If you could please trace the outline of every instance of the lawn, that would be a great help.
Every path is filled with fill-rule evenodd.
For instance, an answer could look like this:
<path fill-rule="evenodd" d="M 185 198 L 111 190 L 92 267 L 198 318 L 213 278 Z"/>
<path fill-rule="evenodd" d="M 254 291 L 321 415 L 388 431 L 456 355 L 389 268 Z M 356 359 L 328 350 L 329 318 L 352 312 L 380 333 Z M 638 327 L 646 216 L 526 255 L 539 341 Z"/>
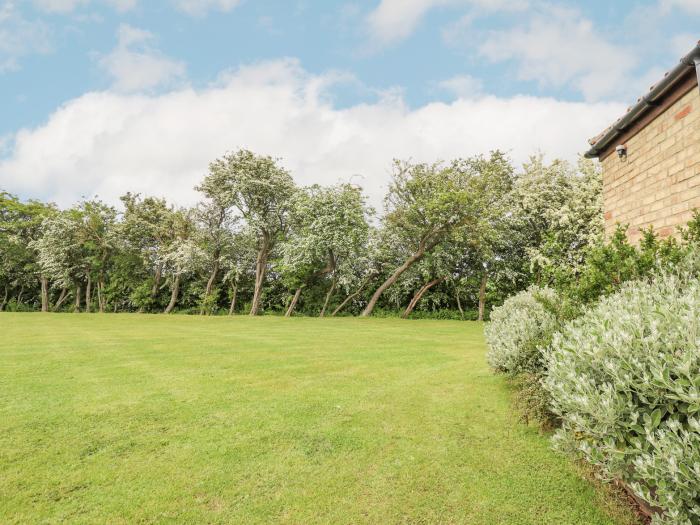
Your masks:
<path fill-rule="evenodd" d="M 73 523 L 349 523 L 582 524 L 633 524 L 629 511 L 612 503 L 603 490 L 582 478 L 573 462 L 552 452 L 547 437 L 519 423 L 510 406 L 510 394 L 503 378 L 492 375 L 486 365 L 482 326 L 478 323 L 381 319 L 326 319 L 74 314 L 0 314 L 0 523 L 68 522 Z"/>

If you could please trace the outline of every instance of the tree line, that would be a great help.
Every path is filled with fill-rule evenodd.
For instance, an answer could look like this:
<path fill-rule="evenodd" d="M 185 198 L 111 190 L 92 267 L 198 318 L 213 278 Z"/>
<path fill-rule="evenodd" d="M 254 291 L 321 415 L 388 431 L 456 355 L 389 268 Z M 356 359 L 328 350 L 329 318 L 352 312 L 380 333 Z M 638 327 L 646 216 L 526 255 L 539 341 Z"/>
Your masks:
<path fill-rule="evenodd" d="M 193 207 L 180 207 L 158 197 L 125 193 L 118 209 L 96 198 L 83 200 L 67 210 L 38 200 L 24 200 L 0 190 L 0 310 L 197 313 L 201 314 L 270 312 L 327 316 L 346 314 L 369 316 L 378 311 L 406 316 L 416 313 L 483 319 L 489 307 L 531 284 L 553 278 L 560 267 L 569 271 L 582 261 L 586 248 L 601 238 L 602 224 L 600 172 L 592 162 L 581 159 L 576 166 L 557 160 L 547 164 L 539 154 L 517 170 L 502 151 L 435 164 L 395 160 L 381 215 L 371 208 L 361 187 L 347 183 L 298 187 L 279 160 L 241 149 L 213 161 L 197 189 L 202 199 Z"/>

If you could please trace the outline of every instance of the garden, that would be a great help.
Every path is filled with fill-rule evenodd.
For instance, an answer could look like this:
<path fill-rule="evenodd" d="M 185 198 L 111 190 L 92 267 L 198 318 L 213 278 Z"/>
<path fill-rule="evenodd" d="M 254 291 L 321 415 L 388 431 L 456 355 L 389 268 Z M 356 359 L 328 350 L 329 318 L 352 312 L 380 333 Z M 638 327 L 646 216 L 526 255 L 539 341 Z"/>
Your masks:
<path fill-rule="evenodd" d="M 486 335 L 490 348 L 488 359 L 494 369 L 511 377 L 516 387 L 517 405 L 524 419 L 554 430 L 553 442 L 557 448 L 594 465 L 600 478 L 622 485 L 635 500 L 641 512 L 657 524 L 698 524 L 700 519 L 700 341 L 698 327 L 700 308 L 700 256 L 699 247 L 700 217 L 697 213 L 694 220 L 676 237 L 659 240 L 652 230 L 647 231 L 639 246 L 630 246 L 621 227 L 609 242 L 590 249 L 583 265 L 574 273 L 553 277 L 551 286 L 533 286 L 513 296 L 493 311 Z"/>
<path fill-rule="evenodd" d="M 604 236 L 600 170 L 583 158 L 577 165 L 536 156 L 517 170 L 502 152 L 430 164 L 396 160 L 380 215 L 359 186 L 350 183 L 300 188 L 279 160 L 241 149 L 213 161 L 197 189 L 201 200 L 186 208 L 156 197 L 125 192 L 118 207 L 92 197 L 67 208 L 0 192 L 0 382 L 2 386 L 0 484 L 2 522 L 137 522 L 444 523 L 637 523 L 643 518 L 657 525 L 700 525 L 700 214 L 676 235 L 662 239 L 650 228 L 636 245 L 629 244 L 624 225 Z"/>

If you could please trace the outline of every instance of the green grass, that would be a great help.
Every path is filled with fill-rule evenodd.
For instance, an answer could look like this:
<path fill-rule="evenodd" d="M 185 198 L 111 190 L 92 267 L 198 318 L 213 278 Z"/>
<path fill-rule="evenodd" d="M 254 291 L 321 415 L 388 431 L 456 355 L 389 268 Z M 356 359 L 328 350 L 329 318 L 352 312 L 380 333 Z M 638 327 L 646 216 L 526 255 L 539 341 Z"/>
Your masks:
<path fill-rule="evenodd" d="M 503 379 L 491 374 L 486 365 L 481 324 L 446 321 L 404 321 L 393 319 L 332 319 L 60 314 L 0 314 L 0 523 L 68 522 L 73 523 L 354 523 L 579 524 L 585 525 L 634 523 L 629 511 L 612 502 L 602 489 L 583 479 L 570 460 L 552 453 L 547 437 L 518 423 L 510 407 L 510 395 Z"/>

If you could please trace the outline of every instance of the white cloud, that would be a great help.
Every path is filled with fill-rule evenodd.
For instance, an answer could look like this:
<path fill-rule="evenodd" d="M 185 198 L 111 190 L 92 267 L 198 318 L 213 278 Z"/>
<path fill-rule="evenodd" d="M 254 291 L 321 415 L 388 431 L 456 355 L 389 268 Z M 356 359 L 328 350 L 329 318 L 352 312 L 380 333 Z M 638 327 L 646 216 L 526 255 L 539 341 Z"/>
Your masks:
<path fill-rule="evenodd" d="M 499 11 L 504 10 L 515 11 L 524 9 L 529 4 L 528 0 L 381 0 L 379 4 L 367 17 L 369 32 L 375 42 L 382 44 L 388 44 L 397 42 L 406 38 L 413 33 L 424 16 L 432 9 L 443 7 L 471 7 L 483 11 Z"/>
<path fill-rule="evenodd" d="M 119 91 L 129 92 L 146 90 L 169 84 L 184 76 L 186 68 L 184 63 L 170 59 L 151 47 L 150 43 L 155 38 L 150 32 L 124 24 L 117 30 L 118 42 L 117 47 L 110 53 L 99 58 L 99 64 L 113 79 L 114 83 L 113 88 Z"/>
<path fill-rule="evenodd" d="M 481 55 L 495 62 L 514 61 L 519 80 L 536 81 L 544 87 L 572 87 L 580 91 L 587 100 L 595 100 L 608 96 L 627 92 L 630 74 L 637 64 L 636 56 L 629 50 L 608 42 L 603 35 L 596 31 L 591 21 L 585 18 L 576 10 L 550 6 L 546 12 L 533 15 L 526 23 L 507 30 L 490 31 L 479 49 Z"/>
<path fill-rule="evenodd" d="M 87 5 L 91 0 L 34 0 L 34 3 L 37 8 L 48 12 L 57 13 L 66 13 L 74 10 L 81 6 Z"/>
<path fill-rule="evenodd" d="M 516 162 L 521 162 L 537 150 L 572 160 L 587 147 L 586 138 L 597 133 L 624 110 L 620 104 L 581 104 L 534 97 L 459 99 L 449 104 L 433 103 L 410 110 L 399 96 L 341 109 L 334 108 L 323 87 L 333 80 L 306 72 L 292 59 L 245 67 L 222 78 L 220 83 L 201 90 L 187 88 L 160 95 L 135 95 L 93 91 L 69 102 L 55 112 L 43 126 L 18 132 L 13 138 L 10 154 L 0 161 L 0 187 L 23 195 L 53 200 L 62 205 L 72 204 L 82 195 L 97 195 L 114 203 L 126 190 L 165 196 L 180 203 L 192 203 L 196 197 L 193 187 L 205 174 L 210 161 L 228 151 L 243 147 L 282 158 L 300 184 L 332 183 L 351 179 L 363 185 L 377 206 L 387 184 L 389 163 L 395 157 L 429 161 L 481 153 L 497 148 L 509 151 Z"/>
<path fill-rule="evenodd" d="M 91 0 L 34 0 L 34 5 L 39 9 L 51 13 L 69 13 L 81 7 L 84 7 L 90 4 Z M 103 0 L 103 2 L 113 7 L 117 10 L 121 12 L 127 11 L 134 8 L 137 4 L 138 0 Z"/>
<path fill-rule="evenodd" d="M 433 8 L 450 4 L 453 0 L 382 0 L 377 8 L 368 15 L 368 21 L 370 32 L 376 40 L 382 43 L 388 43 L 402 40 L 412 34 L 419 22 L 428 11 Z"/>
<path fill-rule="evenodd" d="M 684 56 L 691 51 L 692 47 L 698 43 L 698 35 L 690 33 L 680 33 L 682 34 L 677 34 L 670 39 L 670 47 L 673 57 L 680 59 L 680 57 Z"/>
<path fill-rule="evenodd" d="M 14 3 L 10 1 L 4 2 L 0 1 L 0 74 L 19 68 L 19 59 L 24 56 L 36 53 L 47 53 L 51 51 L 51 47 L 49 39 L 49 29 L 45 24 L 39 21 L 30 21 L 23 17 L 15 7 Z"/>
<path fill-rule="evenodd" d="M 191 15 L 197 16 L 201 16 L 205 14 L 210 10 L 216 10 L 224 12 L 228 12 L 237 7 L 241 0 L 173 0 L 174 5 L 179 9 Z"/>
<path fill-rule="evenodd" d="M 8 134 L 4 135 L 0 135 L 0 158 L 10 153 L 10 150 L 12 142 L 12 136 Z"/>
<path fill-rule="evenodd" d="M 700 14 L 700 0 L 660 0 L 659 5 L 663 13 L 670 11 L 675 8 L 680 9 L 692 14 Z"/>
<path fill-rule="evenodd" d="M 237 7 L 241 0 L 170 0 L 170 4 L 176 8 L 188 14 L 195 16 L 202 16 L 211 10 L 216 10 L 224 12 L 228 12 Z M 69 13 L 74 11 L 79 8 L 87 6 L 92 3 L 92 0 L 34 0 L 34 4 L 37 8 L 50 13 Z M 127 11 L 136 7 L 140 0 L 100 0 L 121 12 Z"/>
<path fill-rule="evenodd" d="M 135 8 L 137 4 L 138 0 L 108 0 L 108 3 L 114 7 L 118 11 L 123 12 L 128 11 Z"/>
<path fill-rule="evenodd" d="M 469 75 L 457 75 L 457 76 L 444 80 L 438 83 L 438 87 L 443 90 L 447 91 L 459 98 L 472 99 L 480 97 L 483 93 L 483 85 L 482 80 Z"/>

